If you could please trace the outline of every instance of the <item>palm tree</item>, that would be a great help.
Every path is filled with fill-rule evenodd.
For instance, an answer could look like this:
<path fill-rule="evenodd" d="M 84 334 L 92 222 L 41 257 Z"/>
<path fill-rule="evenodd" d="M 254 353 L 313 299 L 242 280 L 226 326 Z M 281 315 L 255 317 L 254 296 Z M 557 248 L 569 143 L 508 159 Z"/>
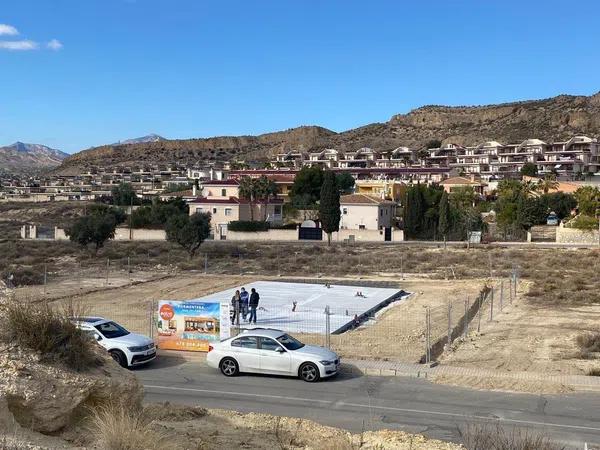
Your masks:
<path fill-rule="evenodd" d="M 275 198 L 278 193 L 278 187 L 274 181 L 269 179 L 264 175 L 256 180 L 256 198 L 263 200 L 265 204 L 263 210 L 263 220 L 267 221 L 266 220 L 267 210 L 267 206 L 271 199 L 271 198 Z"/>
<path fill-rule="evenodd" d="M 546 195 L 551 190 L 555 190 L 559 187 L 559 183 L 556 179 L 556 176 L 552 174 L 548 174 L 542 179 L 538 182 L 536 187 L 538 191 L 542 191 Z"/>
<path fill-rule="evenodd" d="M 245 176 L 240 179 L 239 184 L 239 193 L 240 197 L 245 199 L 249 201 L 250 205 L 250 215 L 251 221 L 254 221 L 254 203 L 257 197 L 256 195 L 257 191 L 257 180 L 248 176 Z"/>

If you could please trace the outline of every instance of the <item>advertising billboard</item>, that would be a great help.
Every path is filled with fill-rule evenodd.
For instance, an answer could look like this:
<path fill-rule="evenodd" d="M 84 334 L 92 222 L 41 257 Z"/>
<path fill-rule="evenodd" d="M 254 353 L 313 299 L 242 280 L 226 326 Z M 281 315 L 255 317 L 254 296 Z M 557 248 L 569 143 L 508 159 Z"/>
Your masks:
<path fill-rule="evenodd" d="M 158 302 L 157 326 L 158 330 L 158 347 L 162 349 L 206 352 L 210 342 L 217 342 L 230 336 L 229 304 L 225 303 L 202 301 L 172 301 L 164 300 Z"/>

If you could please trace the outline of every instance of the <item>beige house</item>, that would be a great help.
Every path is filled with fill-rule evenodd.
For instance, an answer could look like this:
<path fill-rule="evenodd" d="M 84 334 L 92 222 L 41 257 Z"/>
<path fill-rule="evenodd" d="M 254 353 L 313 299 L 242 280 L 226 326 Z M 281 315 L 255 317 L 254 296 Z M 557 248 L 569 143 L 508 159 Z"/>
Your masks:
<path fill-rule="evenodd" d="M 211 214 L 211 228 L 215 239 L 226 239 L 229 222 L 236 221 L 265 220 L 273 224 L 277 224 L 282 222 L 283 216 L 282 207 L 284 202 L 280 199 L 271 199 L 269 203 L 261 202 L 255 202 L 252 206 L 248 200 L 233 197 L 227 198 L 211 198 L 200 197 L 188 202 L 190 215 L 200 212 L 207 212 Z"/>
<path fill-rule="evenodd" d="M 455 189 L 460 188 L 464 188 L 468 187 L 472 188 L 478 194 L 482 195 L 484 188 L 485 184 L 478 180 L 473 176 L 469 178 L 459 176 L 446 179 L 439 183 L 448 194 L 452 193 Z"/>
<path fill-rule="evenodd" d="M 395 223 L 395 215 L 396 203 L 392 201 L 382 199 L 378 197 L 364 194 L 350 194 L 341 196 L 340 201 L 341 216 L 340 223 L 340 229 L 375 230 L 379 230 L 393 227 Z"/>

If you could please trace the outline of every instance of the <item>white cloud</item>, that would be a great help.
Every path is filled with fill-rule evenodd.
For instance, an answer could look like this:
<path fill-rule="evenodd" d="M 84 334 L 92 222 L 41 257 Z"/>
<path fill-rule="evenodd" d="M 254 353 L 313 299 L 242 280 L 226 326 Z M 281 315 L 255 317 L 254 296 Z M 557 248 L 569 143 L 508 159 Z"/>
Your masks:
<path fill-rule="evenodd" d="M 47 48 L 51 49 L 52 50 L 57 51 L 63 48 L 63 44 L 58 40 L 57 39 L 53 39 L 46 44 Z"/>
<path fill-rule="evenodd" d="M 33 41 L 27 40 L 21 40 L 19 41 L 0 41 L 0 49 L 8 50 L 13 51 L 24 51 L 37 50 L 39 47 L 38 43 Z"/>
<path fill-rule="evenodd" d="M 16 28 L 10 25 L 4 24 L 0 24 L 0 35 L 7 35 L 14 36 L 19 34 L 19 33 Z"/>

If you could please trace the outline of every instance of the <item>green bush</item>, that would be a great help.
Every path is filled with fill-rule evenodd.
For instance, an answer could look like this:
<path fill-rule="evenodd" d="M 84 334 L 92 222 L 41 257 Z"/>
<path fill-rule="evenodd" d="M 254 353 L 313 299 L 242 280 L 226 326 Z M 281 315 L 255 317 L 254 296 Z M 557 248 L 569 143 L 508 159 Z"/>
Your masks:
<path fill-rule="evenodd" d="M 593 217 L 585 215 L 580 215 L 568 222 L 568 227 L 584 230 L 592 231 L 598 229 L 598 220 Z"/>
<path fill-rule="evenodd" d="M 0 309 L 0 339 L 40 353 L 43 360 L 50 361 L 57 361 L 74 370 L 81 371 L 101 365 L 103 361 L 97 356 L 94 348 L 97 344 L 81 330 L 70 321 L 67 312 L 60 312 L 51 308 L 47 303 L 32 303 L 12 300 L 2 305 Z"/>
<path fill-rule="evenodd" d="M 228 226 L 228 230 L 232 231 L 245 232 L 251 232 L 268 231 L 270 227 L 269 222 L 261 221 L 231 221 Z"/>
<path fill-rule="evenodd" d="M 11 281 L 14 286 L 20 286 L 39 285 L 44 283 L 44 271 L 43 267 L 14 267 L 5 269 L 2 273 L 1 279 L 7 281 Z M 12 274 L 12 280 L 9 279 Z"/>

